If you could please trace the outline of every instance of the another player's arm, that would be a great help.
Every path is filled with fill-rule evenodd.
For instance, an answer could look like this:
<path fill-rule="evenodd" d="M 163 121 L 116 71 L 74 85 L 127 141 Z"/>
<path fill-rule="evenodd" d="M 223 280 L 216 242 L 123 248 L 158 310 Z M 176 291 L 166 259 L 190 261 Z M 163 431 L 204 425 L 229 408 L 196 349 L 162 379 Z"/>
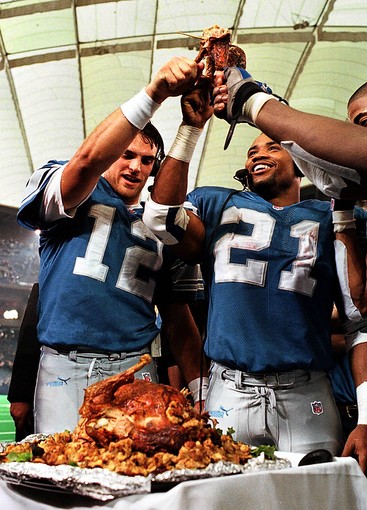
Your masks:
<path fill-rule="evenodd" d="M 366 282 L 366 261 L 361 251 L 356 232 L 353 216 L 353 205 L 345 208 L 345 203 L 336 201 L 336 206 L 338 210 L 333 212 L 333 221 L 334 225 L 337 267 L 344 303 L 344 312 L 347 317 L 346 343 L 350 361 L 351 370 L 357 392 L 358 416 L 358 425 L 348 438 L 342 454 L 346 456 L 352 455 L 356 456 L 363 471 L 367 474 L 367 329 L 365 323 L 365 319 L 367 315 Z"/>
<path fill-rule="evenodd" d="M 278 142 L 291 140 L 295 142 L 308 152 L 319 158 L 354 169 L 362 175 L 367 176 L 367 131 L 361 127 L 347 122 L 297 110 L 279 101 L 274 96 L 274 100 L 268 100 L 261 107 L 257 102 L 256 115 L 256 126 L 269 137 Z M 217 117 L 226 118 L 227 103 L 229 99 L 226 79 L 222 71 L 217 71 L 215 76 L 214 101 L 214 110 Z M 247 122 L 254 122 L 254 118 L 248 118 Z M 347 145 L 344 141 L 349 140 Z"/>
<path fill-rule="evenodd" d="M 189 166 L 196 144 L 206 122 L 211 117 L 213 110 L 209 103 L 209 94 L 205 82 L 199 84 L 189 93 L 184 96 L 181 101 L 183 120 L 172 146 L 156 177 L 151 196 L 147 202 L 143 218 L 145 222 L 149 227 L 165 244 L 169 244 L 175 252 L 182 260 L 192 262 L 200 261 L 205 234 L 205 229 L 201 220 L 191 212 L 184 210 L 183 206 L 187 192 Z"/>
<path fill-rule="evenodd" d="M 176 361 L 184 378 L 192 392 L 194 401 L 198 408 L 203 408 L 203 401 L 205 400 L 208 383 L 207 375 L 207 368 L 204 355 L 202 351 L 202 341 L 201 336 L 188 304 L 184 303 L 160 303 L 159 308 L 165 335 L 168 340 L 171 353 Z"/>
<path fill-rule="evenodd" d="M 201 256 L 205 234 L 205 228 L 201 220 L 194 214 L 183 207 L 187 191 L 187 179 L 189 167 L 189 163 L 184 162 L 171 157 L 168 155 L 162 164 L 161 168 L 156 177 L 150 199 L 147 201 L 143 218 L 144 221 L 148 226 L 165 244 L 169 244 L 172 251 L 180 258 L 186 262 L 191 263 L 196 263 L 201 261 Z M 177 214 L 174 218 L 171 212 L 172 210 Z M 170 218 L 172 218 L 173 225 L 170 225 Z M 164 211 L 160 206 L 164 205 Z"/>

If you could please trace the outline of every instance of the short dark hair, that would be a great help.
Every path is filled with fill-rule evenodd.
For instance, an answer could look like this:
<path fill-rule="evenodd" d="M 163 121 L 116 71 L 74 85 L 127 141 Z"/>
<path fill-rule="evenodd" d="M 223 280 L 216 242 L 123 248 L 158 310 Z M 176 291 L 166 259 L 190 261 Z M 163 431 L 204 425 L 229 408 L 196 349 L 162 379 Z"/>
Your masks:
<path fill-rule="evenodd" d="M 355 91 L 351 96 L 348 101 L 347 106 L 349 109 L 350 104 L 361 97 L 366 96 L 367 96 L 367 82 L 366 82 L 363 84 L 355 90 Z"/>
<path fill-rule="evenodd" d="M 164 149 L 164 143 L 162 137 L 159 132 L 157 128 L 149 121 L 146 125 L 140 132 L 141 136 L 145 142 L 157 147 L 157 152 L 155 158 L 154 164 L 150 175 L 155 176 L 159 169 L 160 165 L 163 160 L 165 156 Z"/>

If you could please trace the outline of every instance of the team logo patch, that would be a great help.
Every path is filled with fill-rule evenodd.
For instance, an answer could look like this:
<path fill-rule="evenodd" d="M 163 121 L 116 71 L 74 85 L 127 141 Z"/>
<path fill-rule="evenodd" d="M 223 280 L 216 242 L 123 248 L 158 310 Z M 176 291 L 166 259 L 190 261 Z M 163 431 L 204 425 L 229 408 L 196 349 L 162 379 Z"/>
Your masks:
<path fill-rule="evenodd" d="M 310 403 L 312 411 L 312 413 L 316 415 L 320 415 L 324 413 L 323 405 L 321 401 L 315 401 Z"/>
<path fill-rule="evenodd" d="M 53 387 L 61 386 L 65 386 L 67 385 L 70 378 L 65 379 L 60 377 L 58 377 L 58 379 L 54 381 L 50 381 L 46 383 L 46 386 Z"/>
<path fill-rule="evenodd" d="M 232 408 L 225 408 L 222 406 L 220 406 L 218 410 L 210 410 L 209 413 L 211 417 L 218 418 L 222 418 L 226 416 L 229 416 L 229 413 L 234 409 Z"/>
<path fill-rule="evenodd" d="M 142 378 L 143 380 L 151 382 L 152 380 L 152 378 L 150 372 L 143 372 L 142 374 Z"/>

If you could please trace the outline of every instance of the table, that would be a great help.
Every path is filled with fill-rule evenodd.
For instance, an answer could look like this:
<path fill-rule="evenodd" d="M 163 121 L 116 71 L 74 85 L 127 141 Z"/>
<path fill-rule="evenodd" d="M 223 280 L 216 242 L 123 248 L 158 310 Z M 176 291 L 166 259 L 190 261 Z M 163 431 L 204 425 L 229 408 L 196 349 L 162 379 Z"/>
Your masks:
<path fill-rule="evenodd" d="M 0 481 L 0 509 L 5 510 L 47 510 L 60 508 L 80 510 L 100 509 L 131 510 L 222 510 L 226 509 L 235 510 L 367 510 L 367 479 L 353 458 L 335 458 L 334 462 L 298 467 L 298 462 L 302 455 L 279 452 L 278 456 L 288 457 L 293 467 L 276 471 L 266 471 L 216 478 L 183 482 L 166 492 L 130 496 L 107 502 L 102 502 L 73 495 L 35 490 L 20 486 L 8 484 L 4 481 Z"/>

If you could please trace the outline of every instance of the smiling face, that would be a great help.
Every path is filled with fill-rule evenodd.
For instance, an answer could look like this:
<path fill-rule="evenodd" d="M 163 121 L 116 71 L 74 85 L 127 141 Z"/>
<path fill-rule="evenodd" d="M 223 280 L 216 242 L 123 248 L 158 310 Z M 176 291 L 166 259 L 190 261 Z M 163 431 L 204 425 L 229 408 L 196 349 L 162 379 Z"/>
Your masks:
<path fill-rule="evenodd" d="M 274 203 L 274 199 L 280 206 L 283 201 L 286 206 L 288 202 L 293 203 L 299 200 L 300 179 L 296 175 L 293 161 L 289 153 L 278 144 L 262 133 L 260 136 L 256 138 L 248 151 L 245 167 L 249 172 L 249 187 L 265 199 Z"/>
<path fill-rule="evenodd" d="M 120 195 L 126 205 L 135 205 L 139 200 L 140 195 L 151 172 L 157 151 L 157 147 L 150 142 L 145 141 L 139 133 L 129 146 L 118 160 L 114 162 L 111 166 L 103 175 L 116 192 Z"/>

